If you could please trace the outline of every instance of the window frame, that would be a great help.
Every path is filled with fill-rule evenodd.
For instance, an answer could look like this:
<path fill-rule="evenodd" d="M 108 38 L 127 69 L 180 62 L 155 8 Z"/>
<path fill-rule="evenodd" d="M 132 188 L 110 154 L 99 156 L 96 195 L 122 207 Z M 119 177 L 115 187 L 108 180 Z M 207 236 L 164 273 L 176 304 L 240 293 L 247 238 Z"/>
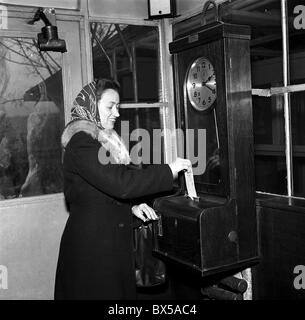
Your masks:
<path fill-rule="evenodd" d="M 121 103 L 119 108 L 126 109 L 151 108 L 158 108 L 160 111 L 160 117 L 161 129 L 164 130 L 164 157 L 165 163 L 169 163 L 176 158 L 177 154 L 175 127 L 174 94 L 174 90 L 172 65 L 170 61 L 170 55 L 167 48 L 170 41 L 172 41 L 172 28 L 168 19 L 150 21 L 142 19 L 135 19 L 89 16 L 87 12 L 87 16 L 85 13 L 86 37 L 87 37 L 86 46 L 86 51 L 89 52 L 88 56 L 90 67 L 88 67 L 88 82 L 93 81 L 93 61 L 90 37 L 90 23 L 94 22 L 99 23 L 108 23 L 125 24 L 143 26 L 150 26 L 158 28 L 159 50 L 159 61 L 161 96 L 161 101 L 153 103 L 141 103 L 137 102 L 133 103 Z"/>
<path fill-rule="evenodd" d="M 65 125 L 70 120 L 70 109 L 74 98 L 72 95 L 72 85 L 70 80 L 71 76 L 71 69 L 70 65 L 71 59 L 69 52 L 62 54 L 62 77 L 63 91 L 64 113 Z M 13 208 L 19 205 L 23 206 L 45 204 L 55 200 L 59 202 L 63 199 L 63 192 L 57 192 L 59 193 L 46 194 L 9 199 L 4 199 L 0 201 L 0 208 Z M 85 47 L 86 36 L 84 30 L 84 18 L 82 13 L 78 11 L 63 9 L 56 9 L 56 22 L 75 21 L 79 23 L 79 31 L 80 43 L 81 49 Z M 21 24 L 17 23 L 12 29 L 8 23 L 8 29 L 0 29 L 0 37 L 31 38 L 37 38 L 37 34 L 41 31 L 39 25 L 26 25 L 26 29 L 24 29 L 23 21 Z M 31 16 L 33 7 L 30 5 L 19 5 L 3 4 L 8 10 L 23 9 L 25 10 L 19 13 L 18 19 L 25 20 L 29 18 L 29 10 Z M 80 71 L 83 83 L 87 77 L 86 70 L 86 61 L 85 56 L 81 56 L 81 71 Z M 66 40 L 70 32 L 60 31 L 60 37 Z M 8 13 L 8 19 L 15 18 Z"/>
<path fill-rule="evenodd" d="M 58 193 L 45 194 L 16 198 L 8 199 L 4 199 L 0 201 L 0 209 L 2 208 L 13 207 L 17 205 L 22 205 L 35 204 L 55 199 L 61 199 L 63 196 L 63 192 L 56 192 Z M 9 38 L 19 38 L 32 39 L 37 37 L 37 32 L 33 31 L 21 31 L 17 29 L 16 30 L 6 29 L 0 29 L 0 37 Z M 67 76 L 67 69 L 64 68 L 65 62 L 64 56 L 62 56 L 62 73 L 63 91 L 64 113 L 64 117 L 66 114 L 66 90 L 65 85 L 66 81 L 65 80 Z M 63 37 L 65 36 L 65 33 L 62 33 Z"/>
<path fill-rule="evenodd" d="M 289 40 L 288 19 L 288 11 L 287 0 L 281 0 L 281 17 L 282 39 L 282 64 L 283 82 L 283 86 L 273 87 L 266 89 L 252 88 L 252 96 L 273 97 L 283 96 L 284 115 L 285 135 L 285 154 L 287 178 L 287 195 L 280 195 L 280 196 L 299 199 L 304 199 L 305 197 L 300 197 L 294 196 L 293 160 L 294 154 L 298 153 L 303 155 L 302 150 L 302 146 L 293 146 L 292 137 L 291 110 L 291 103 L 290 94 L 294 92 L 305 92 L 305 83 L 294 85 L 290 85 L 290 76 L 289 72 L 290 68 Z M 271 154 L 274 148 L 270 145 L 264 145 L 264 151 L 269 146 Z M 256 192 L 262 194 L 268 194 L 277 195 L 279 194 L 268 193 L 256 190 Z M 256 149 L 262 149 L 263 145 L 255 145 Z"/>

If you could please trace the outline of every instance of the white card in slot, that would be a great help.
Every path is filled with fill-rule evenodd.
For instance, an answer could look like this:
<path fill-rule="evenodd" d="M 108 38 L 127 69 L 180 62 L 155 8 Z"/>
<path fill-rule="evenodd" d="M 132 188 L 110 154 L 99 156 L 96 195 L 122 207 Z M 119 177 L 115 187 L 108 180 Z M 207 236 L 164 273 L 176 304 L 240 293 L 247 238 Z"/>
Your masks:
<path fill-rule="evenodd" d="M 187 191 L 188 196 L 193 200 L 195 198 L 197 198 L 197 193 L 195 187 L 194 178 L 192 168 L 191 168 L 184 172 L 184 173 L 186 185 Z"/>

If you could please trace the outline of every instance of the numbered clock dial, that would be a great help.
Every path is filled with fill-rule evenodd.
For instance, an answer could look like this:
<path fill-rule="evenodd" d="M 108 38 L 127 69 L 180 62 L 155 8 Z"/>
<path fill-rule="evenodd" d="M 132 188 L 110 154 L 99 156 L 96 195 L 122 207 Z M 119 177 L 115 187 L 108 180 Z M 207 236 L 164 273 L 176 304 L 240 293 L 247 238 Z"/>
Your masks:
<path fill-rule="evenodd" d="M 192 106 L 196 109 L 200 111 L 206 110 L 213 105 L 216 98 L 216 79 L 215 72 L 214 68 L 212 64 L 208 59 L 204 57 L 200 57 L 195 60 L 191 65 L 188 72 L 186 82 L 186 87 L 189 100 Z"/>

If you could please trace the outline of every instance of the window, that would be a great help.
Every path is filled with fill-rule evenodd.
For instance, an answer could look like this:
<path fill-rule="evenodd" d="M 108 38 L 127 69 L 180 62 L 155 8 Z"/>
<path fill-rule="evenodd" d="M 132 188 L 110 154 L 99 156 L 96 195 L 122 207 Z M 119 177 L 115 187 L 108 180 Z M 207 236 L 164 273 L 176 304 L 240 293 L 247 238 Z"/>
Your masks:
<path fill-rule="evenodd" d="M 291 85 L 299 86 L 302 91 L 292 92 L 290 95 L 292 140 L 293 189 L 293 194 L 296 196 L 305 197 L 305 128 L 304 124 L 305 120 L 305 51 L 304 37 L 305 33 L 305 6 L 304 1 L 288 0 L 287 12 L 289 19 L 289 50 L 290 82 Z"/>
<path fill-rule="evenodd" d="M 122 102 L 159 102 L 159 55 L 158 50 L 159 46 L 158 35 L 158 28 L 156 27 L 109 23 L 105 23 L 91 22 L 91 28 L 93 67 L 94 77 L 114 78 L 120 82 L 122 91 L 121 96 Z"/>
<path fill-rule="evenodd" d="M 305 197 L 305 131 L 303 123 L 305 122 L 305 47 L 304 40 L 305 26 L 299 25 L 296 29 L 296 18 L 299 24 L 302 22 L 301 16 L 302 12 L 295 13 L 295 8 L 303 1 L 295 0 L 277 0 L 261 1 L 257 0 L 247 1 L 235 0 L 222 6 L 222 19 L 227 22 L 251 25 L 252 32 L 251 47 L 252 86 L 253 90 L 253 104 L 255 156 L 256 189 L 260 191 L 284 195 Z M 283 28 L 282 17 L 283 13 L 286 17 L 288 22 L 288 37 L 283 37 Z M 285 70 L 289 71 L 285 76 Z"/>
<path fill-rule="evenodd" d="M 164 128 L 163 117 L 165 111 L 166 105 L 162 103 L 161 77 L 159 41 L 159 32 L 157 26 L 146 26 L 114 23 L 90 22 L 92 49 L 93 71 L 94 78 L 114 78 L 121 84 L 121 97 L 120 120 L 116 122 L 116 130 L 121 135 L 130 151 L 132 161 L 136 163 L 156 163 L 161 157 L 161 162 L 164 162 L 163 143 L 162 137 L 158 135 L 162 142 L 158 151 L 153 147 L 159 144 L 153 142 L 154 130 Z M 148 147 L 141 143 L 143 136 L 136 138 L 136 129 L 145 129 L 148 135 L 150 143 Z M 121 132 L 123 123 L 128 123 L 129 131 Z M 143 148 L 138 152 L 134 152 L 140 144 Z M 128 134 L 135 133 L 134 139 Z"/>
<path fill-rule="evenodd" d="M 63 96 L 61 67 L 61 54 L 52 52 L 38 52 L 36 44 L 36 33 L 33 38 L 25 37 L 11 37 L 5 36 L 5 30 L 0 35 L 0 70 L 1 74 L 0 87 L 0 200 L 62 192 L 63 183 L 62 174 L 60 136 L 64 126 Z"/>

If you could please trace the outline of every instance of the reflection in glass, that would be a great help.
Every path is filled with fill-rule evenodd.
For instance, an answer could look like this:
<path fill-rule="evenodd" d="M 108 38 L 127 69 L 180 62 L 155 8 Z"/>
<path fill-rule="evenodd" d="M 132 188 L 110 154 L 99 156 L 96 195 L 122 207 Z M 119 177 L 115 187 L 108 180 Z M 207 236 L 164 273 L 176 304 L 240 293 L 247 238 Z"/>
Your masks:
<path fill-rule="evenodd" d="M 294 192 L 294 196 L 305 197 L 305 129 L 304 125 L 305 119 L 305 86 L 304 91 L 292 93 L 290 94 L 291 110 L 292 131 L 293 153 L 293 170 Z M 304 1 L 290 0 L 288 2 L 287 0 L 289 20 L 288 18 L 289 34 L 289 53 L 290 75 L 290 82 L 292 85 L 299 84 L 305 84 L 304 72 L 305 68 L 305 44 L 304 40 L 305 32 L 305 18 L 304 20 L 305 10 Z M 301 6 L 304 10 L 299 10 Z"/>
<path fill-rule="evenodd" d="M 282 39 L 281 16 L 281 0 L 270 0 L 266 1 L 254 0 L 250 1 L 238 0 L 233 0 L 233 1 L 225 3 L 221 12 L 222 20 L 226 22 L 232 23 L 249 25 L 251 28 L 251 47 L 252 83 L 252 88 L 258 88 L 257 84 L 269 84 L 269 89 L 271 84 L 276 82 L 280 85 L 283 85 L 282 74 Z"/>
<path fill-rule="evenodd" d="M 256 0 L 249 1 L 236 0 L 224 5 L 222 16 L 223 21 L 240 24 L 246 24 L 251 26 L 251 41 L 250 46 L 252 87 L 261 89 L 282 86 L 283 82 L 282 35 L 281 16 L 281 0 L 260 1 Z M 286 181 L 285 145 L 284 115 L 283 96 L 264 97 L 252 96 L 253 110 L 253 123 L 255 150 L 255 164 L 256 190 L 261 191 L 280 194 L 287 194 Z"/>
<path fill-rule="evenodd" d="M 292 130 L 293 156 L 293 162 L 294 176 L 293 174 L 294 182 L 294 195 L 297 196 L 305 197 L 305 125 L 304 127 L 305 119 L 305 90 L 300 92 L 296 92 L 291 94 L 291 108 Z M 303 84 L 305 81 L 303 78 Z"/>
<path fill-rule="evenodd" d="M 197 163 L 193 168 L 195 182 L 206 186 L 207 187 L 203 190 L 212 192 L 214 189 L 218 189 L 222 179 L 221 175 L 219 157 L 220 159 L 220 148 L 218 134 L 218 126 L 214 109 L 210 109 L 205 113 L 198 116 L 198 112 L 194 109 L 188 108 L 188 127 L 193 128 L 204 129 L 206 134 L 205 141 L 199 135 L 199 131 L 195 130 L 194 129 L 193 136 L 188 142 L 188 146 L 192 145 L 193 150 L 188 157 L 190 159 L 199 157 Z M 204 157 L 206 157 L 206 166 L 203 174 L 196 174 L 196 168 L 200 168 L 200 161 L 198 161 Z M 200 151 L 204 150 L 205 155 L 200 155 Z M 201 146 L 205 142 L 205 147 Z M 210 191 L 209 187 L 213 188 Z"/>
<path fill-rule="evenodd" d="M 256 190 L 266 192 L 278 194 L 283 195 L 287 195 L 286 167 L 285 156 L 280 155 L 284 155 L 284 150 L 282 147 L 281 150 L 278 150 L 271 155 L 263 155 L 255 156 L 255 172 Z M 281 154 L 277 157 L 276 154 Z"/>
<path fill-rule="evenodd" d="M 121 102 L 158 102 L 160 89 L 159 80 L 158 35 L 158 27 L 103 23 L 93 22 L 90 24 L 91 30 L 93 68 L 94 78 L 113 78 L 119 81 L 121 88 Z"/>
<path fill-rule="evenodd" d="M 24 38 L 11 38 L 1 37 L 0 42 L 0 67 L 1 71 L 0 86 L 1 93 L 0 98 L 0 199 L 5 199 L 62 192 L 62 179 L 60 138 L 64 123 L 63 99 L 61 67 L 61 54 L 48 52 L 42 53 L 38 51 L 34 39 Z"/>
<path fill-rule="evenodd" d="M 164 139 L 162 135 L 161 129 L 160 112 L 159 108 L 142 108 L 138 109 L 120 109 L 120 118 L 117 120 L 115 129 L 124 141 L 130 152 L 132 162 L 138 164 L 157 164 L 164 163 Z M 142 128 L 140 132 L 140 137 L 138 140 L 134 129 Z M 134 135 L 133 142 L 130 138 Z"/>
<path fill-rule="evenodd" d="M 305 36 L 304 1 L 296 0 L 287 0 L 288 12 L 288 17 L 289 39 L 289 52 L 290 74 L 290 84 L 298 84 L 302 82 L 302 80 L 304 84 L 305 55 L 305 45 L 304 36 Z M 303 11 L 300 11 L 299 7 L 303 7 Z"/>
<path fill-rule="evenodd" d="M 269 145 L 284 145 L 285 141 L 284 118 L 284 114 L 283 95 L 267 97 L 263 97 L 253 96 L 252 99 L 253 108 L 254 136 L 254 141 L 256 145 L 260 144 Z"/>
<path fill-rule="evenodd" d="M 286 177 L 285 156 L 285 140 L 284 115 L 283 96 L 279 95 L 280 96 L 262 97 L 253 96 L 252 100 L 253 106 L 253 119 L 255 151 L 255 164 L 256 186 L 256 190 L 274 193 L 278 193 L 281 189 L 281 194 L 285 194 L 286 186 L 286 179 L 281 179 L 274 173 L 278 171 L 285 172 Z M 283 159 L 283 163 L 279 159 Z M 280 165 L 280 169 L 278 169 L 279 163 Z M 278 185 L 283 183 L 285 185 Z"/>

